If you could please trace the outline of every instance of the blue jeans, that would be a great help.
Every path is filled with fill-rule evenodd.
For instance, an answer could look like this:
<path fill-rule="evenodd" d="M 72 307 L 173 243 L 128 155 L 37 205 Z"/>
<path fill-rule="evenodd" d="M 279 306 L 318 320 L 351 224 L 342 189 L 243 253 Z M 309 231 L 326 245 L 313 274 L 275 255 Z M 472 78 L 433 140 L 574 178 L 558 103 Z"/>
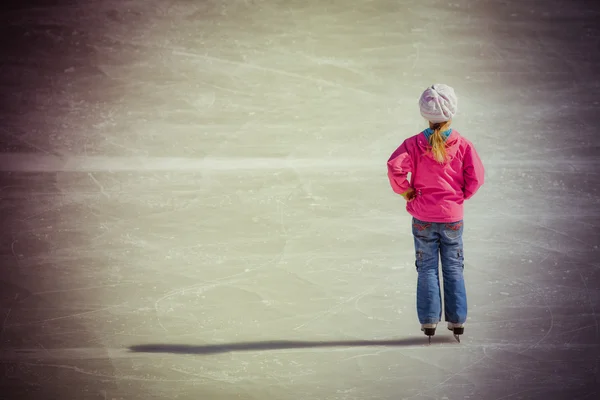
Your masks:
<path fill-rule="evenodd" d="M 465 323 L 467 316 L 467 303 L 465 283 L 463 275 L 464 265 L 462 233 L 463 233 L 463 220 L 451 223 L 437 223 L 422 221 L 413 218 L 412 225 L 416 257 L 416 268 L 418 273 L 417 286 L 417 311 L 420 324 L 439 323 L 442 317 L 442 305 L 438 262 L 441 256 L 444 291 L 444 315 L 446 321 L 454 323 Z"/>

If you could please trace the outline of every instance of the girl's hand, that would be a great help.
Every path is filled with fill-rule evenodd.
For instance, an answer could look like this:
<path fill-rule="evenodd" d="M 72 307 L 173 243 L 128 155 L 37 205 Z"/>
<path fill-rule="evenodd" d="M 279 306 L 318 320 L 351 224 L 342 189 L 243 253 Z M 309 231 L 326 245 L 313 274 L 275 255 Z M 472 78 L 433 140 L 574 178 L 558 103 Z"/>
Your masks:
<path fill-rule="evenodd" d="M 401 194 L 408 202 L 413 201 L 416 196 L 415 191 L 413 188 L 409 188 L 407 191 Z"/>

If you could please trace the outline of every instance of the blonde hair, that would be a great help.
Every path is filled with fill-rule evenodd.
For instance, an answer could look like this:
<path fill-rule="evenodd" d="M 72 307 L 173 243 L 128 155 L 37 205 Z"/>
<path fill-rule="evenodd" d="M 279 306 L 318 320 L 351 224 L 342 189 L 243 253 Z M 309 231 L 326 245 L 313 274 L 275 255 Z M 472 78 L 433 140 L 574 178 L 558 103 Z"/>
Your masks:
<path fill-rule="evenodd" d="M 452 120 L 440 123 L 435 123 L 429 122 L 429 127 L 435 132 L 429 137 L 429 142 L 431 146 L 431 151 L 435 159 L 442 165 L 447 159 L 447 155 L 445 145 L 445 141 L 441 133 L 449 129 Z"/>

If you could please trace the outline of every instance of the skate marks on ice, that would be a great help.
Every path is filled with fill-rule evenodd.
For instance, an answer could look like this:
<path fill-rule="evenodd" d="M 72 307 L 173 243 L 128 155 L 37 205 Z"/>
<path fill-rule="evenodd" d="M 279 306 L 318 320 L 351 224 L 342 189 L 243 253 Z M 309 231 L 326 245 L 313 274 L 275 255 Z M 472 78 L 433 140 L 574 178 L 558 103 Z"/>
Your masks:
<path fill-rule="evenodd" d="M 524 350 L 529 350 L 532 346 L 528 343 L 483 340 L 472 337 L 461 338 L 461 343 L 457 343 L 450 332 L 446 334 L 435 334 L 430 345 L 426 336 L 411 337 L 400 339 L 378 340 L 315 341 L 287 340 L 279 340 L 196 345 L 190 344 L 158 343 L 152 343 L 133 345 L 127 348 L 104 348 L 86 347 L 51 349 L 28 348 L 12 349 L 5 349 L 0 351 L 0 359 L 4 361 L 18 360 L 22 361 L 43 359 L 47 361 L 56 360 L 87 360 L 104 358 L 108 355 L 111 360 L 135 358 L 136 354 L 163 354 L 208 356 L 229 353 L 251 353 L 287 350 L 315 350 L 322 349 L 326 352 L 330 349 L 341 348 L 341 351 L 367 347 L 416 349 L 420 351 L 425 348 L 433 347 L 437 351 L 446 349 L 451 350 L 460 347 L 466 350 L 479 350 L 484 352 L 485 358 L 493 359 L 497 362 L 507 365 L 501 354 L 505 352 L 522 354 Z M 541 344 L 534 347 L 543 352 L 553 351 L 568 352 L 593 352 L 599 349 L 600 345 L 592 343 L 588 344 L 564 342 L 566 343 Z M 489 353 L 489 351 L 500 351 L 501 353 Z"/>
<path fill-rule="evenodd" d="M 224 171 L 247 171 L 293 169 L 304 169 L 315 170 L 325 168 L 331 170 L 358 170 L 377 171 L 381 169 L 381 161 L 370 158 L 358 158 L 330 157 L 326 159 L 305 157 L 230 157 L 213 157 L 207 156 L 197 157 L 99 156 L 57 156 L 49 154 L 31 153 L 13 153 L 5 152 L 0 154 L 0 171 L 11 172 L 134 172 L 157 171 L 201 171 L 205 170 Z M 566 159 L 540 160 L 521 160 L 512 158 L 490 160 L 485 164 L 491 168 L 503 168 L 503 170 L 518 171 L 526 165 L 538 170 L 553 166 L 579 167 L 581 170 L 599 167 L 599 160 L 590 160 L 574 161 Z M 507 217 L 511 215 L 502 215 Z"/>
<path fill-rule="evenodd" d="M 411 347 L 418 348 L 435 346 L 439 349 L 452 344 L 449 348 L 455 348 L 461 346 L 471 349 L 516 351 L 530 349 L 531 345 L 524 343 L 484 343 L 477 341 L 473 343 L 467 338 L 462 338 L 460 344 L 455 340 L 450 331 L 448 335 L 436 334 L 431 340 L 430 345 L 426 336 L 393 340 L 335 341 L 326 342 L 312 341 L 284 341 L 284 340 L 203 345 L 175 344 L 142 344 L 129 347 L 130 351 L 136 353 L 160 353 L 206 355 L 235 352 L 246 352 L 325 348 L 344 347 Z M 577 350 L 588 351 L 592 349 L 598 349 L 600 345 L 589 344 L 565 343 L 561 344 L 538 345 L 537 348 L 545 351 L 550 350 Z"/>
<path fill-rule="evenodd" d="M 0 171 L 17 172 L 111 172 L 184 171 L 196 172 L 201 171 L 249 171 L 295 169 L 310 169 L 346 170 L 350 167 L 355 170 L 380 168 L 380 164 L 369 159 L 339 158 L 326 159 L 318 158 L 280 157 L 127 157 L 101 156 L 80 156 L 58 157 L 50 155 L 7 153 L 2 153 L 0 157 Z"/>
<path fill-rule="evenodd" d="M 248 353 L 270 351 L 324 349 L 342 348 L 341 351 L 357 348 L 376 347 L 391 349 L 395 347 L 407 349 L 411 348 L 420 349 L 434 347 L 437 351 L 445 349 L 455 349 L 459 346 L 468 350 L 481 350 L 485 351 L 496 350 L 514 352 L 529 349 L 532 345 L 515 342 L 511 343 L 505 342 L 491 343 L 464 337 L 459 345 L 450 333 L 447 335 L 436 334 L 429 346 L 426 335 L 401 339 L 378 340 L 318 341 L 304 341 L 280 340 L 197 345 L 183 344 L 154 343 L 134 345 L 127 348 L 101 348 L 87 347 L 51 349 L 7 349 L 0 351 L 0 359 L 5 361 L 18 360 L 39 360 L 42 356 L 45 361 L 58 360 L 95 359 L 104 358 L 108 355 L 112 360 L 134 358 L 136 354 L 162 354 L 207 356 L 227 353 L 244 352 Z M 592 344 L 565 343 L 541 345 L 535 347 L 542 351 L 571 351 L 588 352 L 598 349 L 600 345 Z M 500 352 L 494 355 L 486 353 L 485 358 L 494 358 L 498 363 L 503 361 Z"/>

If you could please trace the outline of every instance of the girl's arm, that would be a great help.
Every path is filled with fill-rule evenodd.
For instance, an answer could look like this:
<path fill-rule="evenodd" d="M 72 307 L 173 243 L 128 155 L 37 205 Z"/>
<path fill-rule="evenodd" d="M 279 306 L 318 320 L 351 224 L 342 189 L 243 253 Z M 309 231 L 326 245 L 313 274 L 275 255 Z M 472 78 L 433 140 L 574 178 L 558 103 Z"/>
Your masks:
<path fill-rule="evenodd" d="M 464 189 L 463 189 L 465 201 L 466 200 L 472 197 L 484 183 L 484 167 L 474 147 L 471 144 L 467 149 L 463 162 Z"/>
<path fill-rule="evenodd" d="M 387 162 L 388 178 L 393 191 L 404 196 L 410 191 L 410 184 L 407 178 L 408 173 L 412 171 L 412 159 L 410 155 L 405 141 L 391 156 Z"/>

